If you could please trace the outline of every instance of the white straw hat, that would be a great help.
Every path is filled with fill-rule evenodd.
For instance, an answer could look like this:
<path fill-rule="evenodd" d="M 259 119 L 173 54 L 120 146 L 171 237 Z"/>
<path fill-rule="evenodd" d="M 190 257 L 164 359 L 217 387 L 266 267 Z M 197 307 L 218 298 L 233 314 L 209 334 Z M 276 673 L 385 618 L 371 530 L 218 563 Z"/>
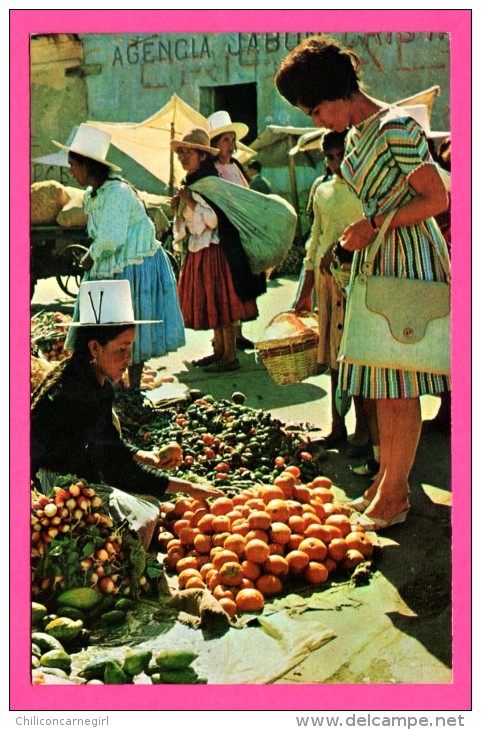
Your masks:
<path fill-rule="evenodd" d="M 160 322 L 164 320 L 135 320 L 134 316 L 130 286 L 130 282 L 126 280 L 94 280 L 92 281 L 81 282 L 79 290 L 79 321 L 61 322 L 56 325 L 60 327 L 73 326 L 111 326 L 143 324 Z"/>
<path fill-rule="evenodd" d="M 435 131 L 431 130 L 428 106 L 420 104 L 422 105 L 411 105 L 402 107 L 407 114 L 415 119 L 423 129 L 427 137 L 432 139 L 445 137 L 450 135 L 450 131 Z"/>
<path fill-rule="evenodd" d="M 111 135 L 91 125 L 83 123 L 80 124 L 70 145 L 64 145 L 52 139 L 53 144 L 60 148 L 68 152 L 72 152 L 104 164 L 116 172 L 122 169 L 105 158 L 110 146 Z"/>
<path fill-rule="evenodd" d="M 210 139 L 227 132 L 235 132 L 237 141 L 243 138 L 248 134 L 249 130 L 248 126 L 243 123 L 233 123 L 228 112 L 223 110 L 214 113 L 207 118 L 208 131 Z"/>

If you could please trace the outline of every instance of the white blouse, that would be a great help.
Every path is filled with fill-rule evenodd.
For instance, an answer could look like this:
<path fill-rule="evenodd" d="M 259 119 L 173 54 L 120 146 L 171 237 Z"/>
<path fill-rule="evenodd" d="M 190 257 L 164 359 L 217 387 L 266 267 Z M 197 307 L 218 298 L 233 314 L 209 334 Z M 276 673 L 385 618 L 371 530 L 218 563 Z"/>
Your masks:
<path fill-rule="evenodd" d="M 175 250 L 181 251 L 186 249 L 192 252 L 196 252 L 208 247 L 211 244 L 219 244 L 219 238 L 217 229 L 218 223 L 218 219 L 216 213 L 198 193 L 192 191 L 192 197 L 196 204 L 194 209 L 181 203 L 175 217 L 173 229 L 174 233 L 173 246 Z"/>

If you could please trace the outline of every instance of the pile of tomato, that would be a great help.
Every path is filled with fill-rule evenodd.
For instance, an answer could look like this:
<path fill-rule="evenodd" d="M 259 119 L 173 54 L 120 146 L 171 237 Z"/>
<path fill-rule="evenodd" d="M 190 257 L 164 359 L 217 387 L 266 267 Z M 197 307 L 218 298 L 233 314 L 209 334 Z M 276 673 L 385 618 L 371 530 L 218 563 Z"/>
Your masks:
<path fill-rule="evenodd" d="M 350 508 L 335 501 L 331 480 L 320 475 L 307 484 L 301 484 L 299 467 L 289 465 L 269 484 L 257 484 L 229 496 L 219 497 L 207 503 L 191 498 L 180 498 L 176 501 L 164 504 L 158 538 L 159 549 L 165 553 L 164 564 L 167 570 L 177 575 L 179 588 L 209 588 L 230 618 L 241 612 L 262 611 L 266 599 L 288 592 L 291 586 L 324 584 L 338 569 L 348 574 L 372 556 L 373 543 L 362 527 L 349 517 Z"/>

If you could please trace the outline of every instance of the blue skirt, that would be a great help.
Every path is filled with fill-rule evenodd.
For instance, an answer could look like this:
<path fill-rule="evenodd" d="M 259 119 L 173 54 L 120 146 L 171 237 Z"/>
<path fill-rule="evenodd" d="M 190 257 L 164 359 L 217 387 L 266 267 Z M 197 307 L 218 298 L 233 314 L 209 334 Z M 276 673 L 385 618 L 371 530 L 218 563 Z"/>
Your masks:
<path fill-rule="evenodd" d="M 177 294 L 177 284 L 170 262 L 164 250 L 160 248 L 154 256 L 144 258 L 143 263 L 128 265 L 123 271 L 113 275 L 113 279 L 126 279 L 130 282 L 135 318 L 141 320 L 163 320 L 157 324 L 144 324 L 136 326 L 136 334 L 133 350 L 133 363 L 138 364 L 154 357 L 158 357 L 174 351 L 185 345 L 185 330 Z M 72 320 L 79 321 L 79 305 L 77 296 Z M 82 281 L 96 279 L 87 271 Z M 66 346 L 73 344 L 68 336 Z M 76 328 L 69 328 L 71 333 Z"/>

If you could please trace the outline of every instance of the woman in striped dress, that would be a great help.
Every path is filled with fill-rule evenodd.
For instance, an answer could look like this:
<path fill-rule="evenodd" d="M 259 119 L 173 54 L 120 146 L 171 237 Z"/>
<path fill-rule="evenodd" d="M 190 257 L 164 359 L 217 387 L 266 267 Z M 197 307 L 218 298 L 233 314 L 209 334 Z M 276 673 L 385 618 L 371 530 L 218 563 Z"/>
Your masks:
<path fill-rule="evenodd" d="M 384 247 L 376 258 L 373 274 L 442 281 L 445 277 L 440 258 L 449 266 L 446 244 L 434 219 L 448 204 L 445 188 L 429 151 L 426 137 L 422 129 L 406 110 L 390 106 L 370 97 L 363 91 L 358 72 L 358 58 L 327 36 L 311 36 L 291 51 L 283 62 L 276 75 L 276 87 L 287 100 L 310 116 L 315 125 L 340 132 L 348 128 L 346 155 L 340 172 L 362 202 L 364 217 L 346 228 L 343 245 L 356 253 L 353 264 L 353 276 L 359 271 L 367 252 L 389 211 L 396 210 L 387 232 Z M 409 509 L 409 476 L 415 457 L 421 430 L 420 396 L 424 394 L 440 394 L 450 389 L 449 378 L 432 374 L 341 363 L 339 378 L 340 387 L 351 394 L 374 400 L 380 432 L 380 467 L 378 475 L 357 505 L 363 513 L 358 520 L 368 529 L 379 530 L 404 521 Z"/>

